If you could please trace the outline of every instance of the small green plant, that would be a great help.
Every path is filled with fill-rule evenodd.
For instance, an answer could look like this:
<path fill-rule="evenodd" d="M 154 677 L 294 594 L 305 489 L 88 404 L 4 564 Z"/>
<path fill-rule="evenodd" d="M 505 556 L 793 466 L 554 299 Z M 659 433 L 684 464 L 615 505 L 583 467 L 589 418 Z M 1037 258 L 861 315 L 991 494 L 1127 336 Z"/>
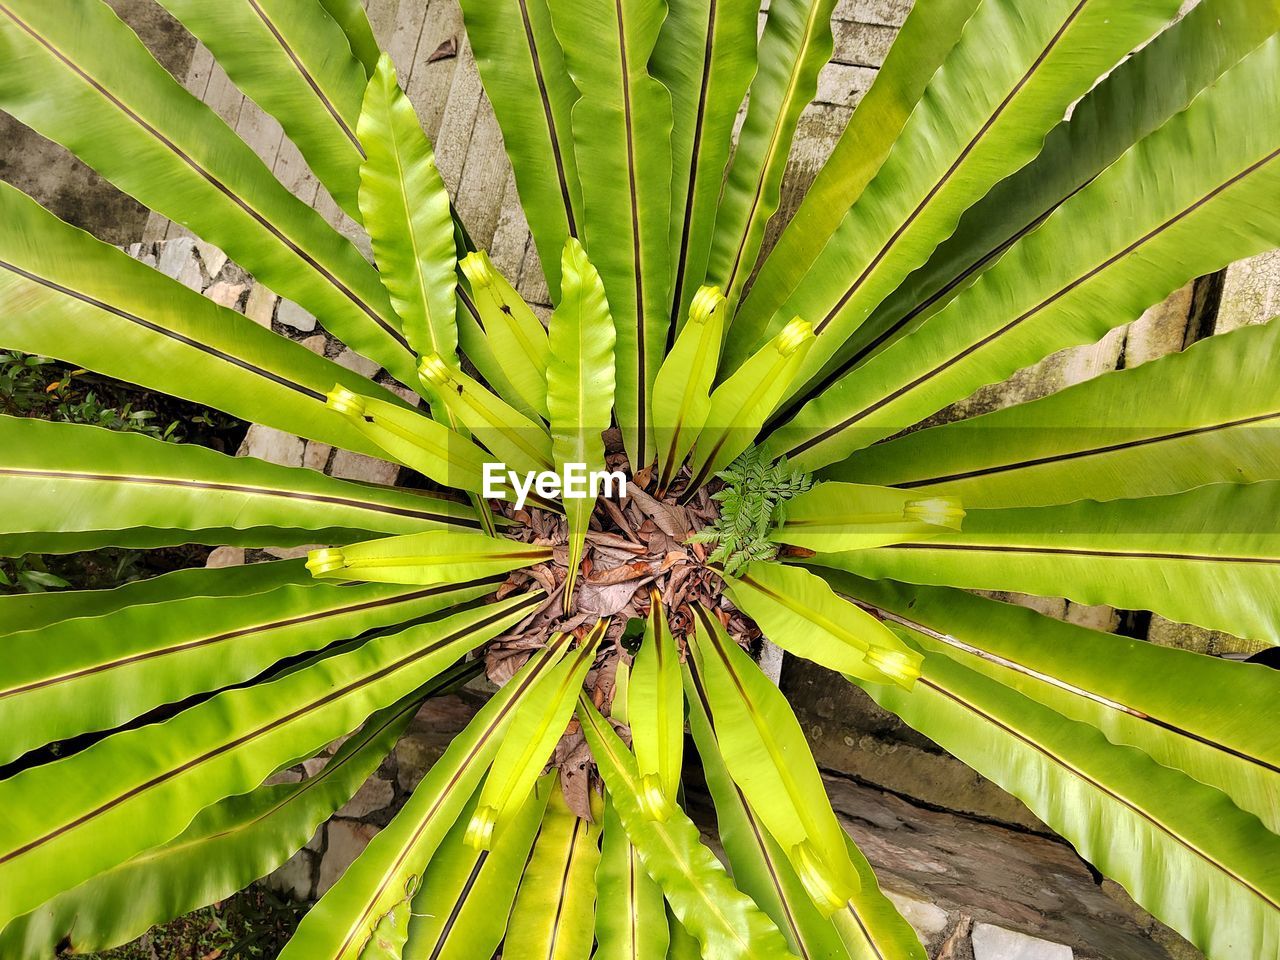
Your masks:
<path fill-rule="evenodd" d="M 0 409 L 4 414 L 99 426 L 114 430 L 135 432 L 165 440 L 182 440 L 185 430 L 179 420 L 172 420 L 166 426 L 159 422 L 157 412 L 135 408 L 130 400 L 118 406 L 103 401 L 93 383 L 102 381 L 82 369 L 69 369 L 52 359 L 7 351 L 0 353 Z"/>
<path fill-rule="evenodd" d="M 789 468 L 785 457 L 772 463 L 754 447 L 744 453 L 728 467 L 716 475 L 725 485 L 710 497 L 719 505 L 719 514 L 712 524 L 690 537 L 689 542 L 715 545 L 706 562 L 720 565 L 728 575 L 739 574 L 749 563 L 773 560 L 778 554 L 780 543 L 770 538 L 774 528 L 785 520 L 785 503 L 812 488 L 813 476 Z"/>
<path fill-rule="evenodd" d="M 428 492 L 352 482 L 139 434 L 0 414 L 0 556 L 201 545 L 323 547 L 300 559 L 175 573 L 105 590 L 0 597 L 0 954 L 18 960 L 110 947 L 173 915 L 219 899 L 286 862 L 377 768 L 423 702 L 483 673 L 498 686 L 389 823 L 301 922 L 282 960 L 529 957 L 924 960 L 923 947 L 841 828 L 798 720 L 747 651 L 757 635 L 832 670 L 1024 802 L 1138 901 L 1216 960 L 1280 956 L 1279 674 L 1064 624 L 970 591 L 1012 591 L 1146 611 L 1273 645 L 1280 641 L 1280 462 L 1274 441 L 1280 324 L 1259 326 L 975 420 L 910 429 L 975 392 L 1067 347 L 1095 342 L 1191 280 L 1280 243 L 1280 3 L 1265 0 L 1157 0 L 920 0 L 797 213 L 764 256 L 797 126 L 832 50 L 832 0 L 771 0 L 761 32 L 759 0 L 461 0 L 469 44 L 500 127 L 554 310 L 545 324 L 456 218 L 429 140 L 358 0 L 162 0 L 293 141 L 328 194 L 367 234 L 374 261 L 278 180 L 220 117 L 172 78 L 102 0 L 5 0 L 0 5 L 0 106 L 211 244 L 417 394 L 418 404 L 257 324 L 60 221 L 0 183 L 0 346 L 131 382 L 326 445 L 408 466 L 436 485 Z M 536 491 L 524 509 L 485 494 L 484 475 L 497 463 L 523 477 L 625 469 L 627 496 L 596 501 Z M 729 873 L 681 804 L 686 722 L 716 810 Z M 340 739 L 342 747 L 300 784 L 267 781 Z M 687 535 L 710 524 L 726 567 L 706 564 Z M 717 502 L 708 483 L 754 445 Z"/>

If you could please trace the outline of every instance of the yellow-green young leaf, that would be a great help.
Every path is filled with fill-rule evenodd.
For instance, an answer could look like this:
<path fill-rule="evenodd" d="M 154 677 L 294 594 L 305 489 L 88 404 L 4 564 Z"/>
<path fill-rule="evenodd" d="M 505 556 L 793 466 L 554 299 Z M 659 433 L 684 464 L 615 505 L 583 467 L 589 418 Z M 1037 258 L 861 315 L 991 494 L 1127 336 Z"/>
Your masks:
<path fill-rule="evenodd" d="M 1140 750 L 1114 744 L 1095 728 L 1072 720 L 1026 696 L 941 654 L 926 656 L 922 678 L 909 693 L 895 686 L 864 685 L 877 702 L 1018 798 L 1101 871 L 1123 885 L 1142 907 L 1181 933 L 1212 960 L 1280 956 L 1280 838 L 1218 790 L 1159 763 Z"/>
<path fill-rule="evenodd" d="M 701 955 L 729 960 L 795 960 L 780 932 L 755 903 L 734 886 L 720 861 L 700 841 L 699 828 L 676 806 L 665 820 L 654 820 L 639 800 L 640 779 L 634 758 L 611 725 L 585 696 L 580 696 L 577 714 L 614 808 L 651 878 L 658 883 L 680 925 L 702 945 Z M 688 942 L 684 937 L 672 936 L 673 949 L 687 952 Z"/>
<path fill-rule="evenodd" d="M 522 707 L 521 723 L 505 737 L 483 788 L 477 810 L 470 820 L 466 836 L 467 842 L 474 850 L 491 850 L 523 805 L 566 728 L 587 672 L 594 665 L 596 649 L 609 623 L 602 619 L 584 639 L 574 654 L 546 675 L 529 695 Z"/>
<path fill-rule="evenodd" d="M 921 541 L 961 528 L 965 513 L 958 500 L 952 497 L 915 494 L 911 491 L 863 484 L 829 482 L 819 484 L 787 503 L 783 522 L 770 534 L 774 541 L 818 551 L 835 553 L 868 549 L 888 544 Z"/>
<path fill-rule="evenodd" d="M 349 650 L 312 661 L 269 682 L 223 691 L 159 724 L 121 731 L 61 760 L 24 770 L 0 783 L 0 803 L 7 812 L 0 834 L 0 925 L 81 882 L 181 833 L 199 811 L 224 797 L 250 792 L 273 772 L 319 750 L 325 744 L 355 728 L 364 718 L 410 694 L 476 647 L 531 613 L 546 597 L 540 591 L 468 609 L 359 644 Z M 57 790 L 54 783 L 93 783 L 93 791 Z"/>
<path fill-rule="evenodd" d="M 689 704 L 690 727 L 715 805 L 718 831 L 736 881 L 779 926 L 796 952 L 813 960 L 847 960 L 851 957 L 885 960 L 925 960 L 924 950 L 914 931 L 880 890 L 874 874 L 865 858 L 846 837 L 847 850 L 862 882 L 861 889 L 845 907 L 826 919 L 816 908 L 788 860 L 725 768 L 711 725 L 708 702 L 696 664 L 691 658 L 685 663 L 684 678 Z"/>
<path fill-rule="evenodd" d="M 0 40 L 6 52 L 0 59 L 0 108 L 71 151 L 141 203 L 179 223 L 222 250 L 271 289 L 324 319 L 326 329 L 353 349 L 381 364 L 403 382 L 413 376 L 414 358 L 377 272 L 351 243 L 274 177 L 254 151 L 210 108 L 182 86 L 153 56 L 107 4 L 60 0 L 12 0 L 0 8 Z"/>
<path fill-rule="evenodd" d="M 651 605 L 644 638 L 629 675 L 627 686 L 626 717 L 632 731 L 632 742 L 642 783 L 642 801 L 650 806 L 656 815 L 675 804 L 680 781 L 683 746 L 684 714 L 679 655 L 658 591 L 651 592 Z"/>
<path fill-rule="evenodd" d="M 659 490 L 668 488 L 707 420 L 710 407 L 710 394 L 716 373 L 723 334 L 725 300 L 717 287 L 701 287 L 691 302 L 688 319 L 658 372 L 651 403 L 659 469 Z"/>
<path fill-rule="evenodd" d="M 596 914 L 595 934 L 598 946 L 592 960 L 664 960 L 668 951 L 669 937 L 665 903 L 661 888 L 647 873 L 619 818 L 611 800 L 606 796 L 603 818 L 602 854 L 595 876 L 597 895 L 602 907 Z"/>
<path fill-rule="evenodd" d="M 381 52 L 361 0 L 318 0 L 332 18 L 342 27 L 352 51 L 368 76 L 372 76 L 377 67 Z"/>
<path fill-rule="evenodd" d="M 842 554 L 818 554 L 812 562 L 869 577 L 986 590 L 1006 590 L 1045 596 L 1060 596 L 1082 603 L 1151 610 L 1176 622 L 1189 623 L 1273 645 L 1280 643 L 1280 534 L 1273 520 L 1280 511 L 1280 481 L 1262 481 L 1250 484 L 1211 484 L 1171 496 L 1099 502 L 1084 501 L 1056 506 L 974 510 L 967 513 L 964 532 L 946 534 L 921 543 L 905 543 Z"/>
<path fill-rule="evenodd" d="M 562 296 L 550 322 L 550 354 L 546 368 L 546 403 L 550 416 L 552 451 L 557 469 L 564 478 L 567 464 L 583 464 L 587 474 L 606 469 L 602 433 L 610 427 L 615 388 L 614 363 L 615 333 L 601 279 L 580 244 L 572 238 L 565 243 L 561 272 Z M 561 496 L 569 527 L 568 579 L 565 590 L 565 610 L 569 610 L 586 533 L 596 499 L 593 493 L 585 497 Z"/>
<path fill-rule="evenodd" d="M 561 642 L 536 653 L 524 667 L 487 702 L 429 771 L 396 817 L 377 836 L 305 918 L 281 955 L 281 960 L 357 960 L 379 920 L 404 898 L 407 883 L 426 872 L 430 861 L 474 794 L 526 695 L 546 671 L 554 667 L 567 650 L 567 643 Z"/>
<path fill-rule="evenodd" d="M 581 819 L 569 809 L 556 777 L 539 832 L 513 907 L 503 952 L 504 960 L 587 960 L 591 952 L 595 917 L 595 874 L 600 858 L 600 796 L 592 791 L 591 798 L 595 823 Z"/>
<path fill-rule="evenodd" d="M 359 220 L 358 194 L 362 153 L 355 129 L 368 76 L 352 54 L 347 35 L 336 21 L 292 0 L 234 0 L 222 3 L 207 3 L 202 0 L 161 0 L 162 5 L 206 46 L 234 84 L 265 111 L 276 118 L 330 194 L 346 213 Z M 358 2 L 351 3 L 354 7 L 364 13 Z"/>
<path fill-rule="evenodd" d="M 457 292 L 457 315 L 460 351 L 477 370 L 482 380 L 490 386 L 495 393 L 504 398 L 526 418 L 536 421 L 540 415 L 524 402 L 508 378 L 505 370 L 496 357 L 483 326 L 479 308 L 473 298 L 468 280 L 459 268 Z M 458 254 L 464 258 L 470 251 L 460 247 Z"/>
<path fill-rule="evenodd" d="M 802 112 L 817 91 L 818 73 L 831 57 L 833 46 L 831 19 L 836 0 L 780 0 L 771 4 L 758 51 L 759 68 L 750 86 L 748 109 L 718 207 L 707 277 L 724 290 L 734 311 L 743 286 L 753 272 L 767 224 L 777 209 L 783 176 L 795 130 Z"/>
<path fill-rule="evenodd" d="M 388 583 L 428 584 L 491 576 L 552 559 L 552 548 L 522 543 L 507 539 L 490 537 L 480 533 L 457 534 L 445 532 L 380 539 L 343 547 L 314 550 L 309 554 L 307 566 L 314 576 Z"/>
<path fill-rule="evenodd" d="M 645 468 L 654 458 L 648 399 L 667 343 L 671 284 L 670 216 L 672 165 L 671 148 L 672 110 L 670 93 L 647 69 L 668 8 L 666 0 L 547 0 L 556 34 L 563 43 L 567 68 L 581 95 L 572 110 L 572 133 L 584 204 L 579 233 L 604 284 L 616 332 L 616 400 L 619 422 L 633 472 Z"/>
<path fill-rule="evenodd" d="M 363 434 L 398 461 L 443 485 L 476 493 L 483 492 L 483 476 L 486 453 L 469 439 L 428 417 L 388 402 L 360 395 L 341 386 L 336 386 L 328 395 L 328 406 L 345 417 Z"/>
<path fill-rule="evenodd" d="M 496 459 L 514 470 L 529 473 L 553 470 L 550 438 L 545 428 L 526 417 L 453 364 L 434 354 L 424 358 L 419 367 L 419 376 L 423 383 L 441 399 L 458 421 L 467 427 L 494 455 Z"/>
<path fill-rule="evenodd" d="M 826 797 L 824 786 L 799 725 L 785 698 L 705 608 L 695 607 L 696 630 L 690 646 L 701 677 L 720 750 L 730 774 L 790 861 L 816 905 L 827 916 L 841 908 L 860 890 L 860 881 L 844 847 L 844 835 Z"/>
<path fill-rule="evenodd" d="M 202 811 L 182 834 L 164 845 L 148 850 L 56 897 L 6 926 L 0 934 L 0 953 L 11 960 L 45 960 L 56 955 L 61 943 L 71 943 L 77 953 L 101 952 L 134 939 L 151 927 L 232 895 L 247 884 L 280 866 L 307 843 L 325 820 L 350 799 L 387 756 L 423 701 L 458 675 L 449 670 L 426 688 L 371 717 L 316 774 L 300 782 L 260 787 L 247 794 L 225 798 Z"/>
<path fill-rule="evenodd" d="M 707 479 L 730 463 L 751 444 L 770 412 L 786 392 L 814 341 L 813 325 L 797 317 L 712 392 L 705 425 L 697 437 L 691 464 L 693 475 L 687 492 L 697 490 Z"/>
<path fill-rule="evenodd" d="M 67 553 L 114 545 L 144 548 L 191 543 L 255 546 L 293 546 L 319 542 L 340 542 L 370 535 L 411 533 L 424 530 L 477 528 L 480 524 L 468 506 L 440 496 L 342 480 L 299 467 L 287 467 L 248 457 L 235 458 L 192 444 L 173 444 L 135 433 L 123 433 L 93 426 L 0 415 L 0 555 L 19 556 L 28 553 Z"/>
<path fill-rule="evenodd" d="M 483 251 L 474 251 L 461 261 L 461 270 L 469 282 L 469 292 L 494 361 L 501 367 L 506 381 L 515 391 L 518 397 L 544 420 L 548 417 L 547 383 L 544 372 L 547 367 L 549 349 L 547 331 L 526 303 Z"/>
<path fill-rule="evenodd" d="M 420 355 L 435 354 L 452 359 L 458 347 L 455 317 L 456 257 L 453 222 L 448 195 L 436 165 L 433 150 L 420 124 L 415 109 L 401 89 L 390 56 L 383 54 L 369 83 L 357 129 L 367 160 L 361 165 L 359 202 L 365 228 L 369 234 L 379 271 L 411 346 Z"/>
<path fill-rule="evenodd" d="M 767 638 L 791 653 L 843 674 L 877 682 L 895 682 L 909 687 L 919 675 L 920 653 L 904 644 L 876 618 L 855 605 L 837 596 L 822 579 L 804 568 L 765 562 L 754 562 L 739 577 L 725 577 L 730 597 L 738 607 L 755 621 Z"/>
<path fill-rule="evenodd" d="M 431 857 L 421 889 L 413 901 L 413 912 L 404 953 L 405 959 L 428 958 L 435 960 L 471 960 L 493 956 L 505 935 L 508 918 L 517 889 L 557 776 L 554 772 L 543 776 L 492 851 L 476 851 L 465 842 L 466 829 L 479 797 L 478 791 L 456 821 L 439 850 Z"/>

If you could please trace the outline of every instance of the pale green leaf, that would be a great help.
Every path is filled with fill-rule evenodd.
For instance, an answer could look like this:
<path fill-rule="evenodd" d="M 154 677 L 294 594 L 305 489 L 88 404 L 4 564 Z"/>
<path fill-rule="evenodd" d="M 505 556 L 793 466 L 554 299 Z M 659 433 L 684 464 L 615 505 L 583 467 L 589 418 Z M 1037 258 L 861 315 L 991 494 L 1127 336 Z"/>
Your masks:
<path fill-rule="evenodd" d="M 390 56 L 384 53 L 367 88 L 359 116 L 358 135 L 366 157 L 360 168 L 359 204 L 381 276 L 410 345 L 421 355 L 435 354 L 452 359 L 458 346 L 455 318 L 456 254 L 449 198 L 435 162 L 434 153 L 410 101 L 401 89 Z"/>

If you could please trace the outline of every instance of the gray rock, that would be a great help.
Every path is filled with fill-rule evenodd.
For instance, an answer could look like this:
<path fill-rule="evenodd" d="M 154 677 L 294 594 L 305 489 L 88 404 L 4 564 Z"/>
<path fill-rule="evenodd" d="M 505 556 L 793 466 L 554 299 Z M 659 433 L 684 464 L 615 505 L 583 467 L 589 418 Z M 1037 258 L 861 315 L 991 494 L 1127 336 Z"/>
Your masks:
<path fill-rule="evenodd" d="M 334 457 L 330 472 L 331 476 L 386 485 L 394 485 L 399 473 L 399 465 L 345 450 L 339 450 Z"/>
<path fill-rule="evenodd" d="M 378 828 L 371 825 L 345 820 L 332 820 L 328 827 L 328 845 L 320 864 L 318 880 L 314 896 L 321 897 L 332 887 L 378 832 Z"/>
<path fill-rule="evenodd" d="M 222 568 L 241 565 L 245 563 L 245 551 L 242 547 L 222 546 L 213 550 L 207 558 L 205 566 L 209 568 Z"/>
<path fill-rule="evenodd" d="M 207 274 L 211 279 L 215 278 L 220 274 L 228 259 L 227 255 L 216 247 L 202 240 L 195 240 L 195 248 L 198 252 Z"/>
<path fill-rule="evenodd" d="M 347 348 L 335 359 L 338 364 L 363 376 L 371 377 L 381 368 L 377 363 L 362 356 L 349 348 Z"/>
<path fill-rule="evenodd" d="M 353 798 L 337 812 L 337 816 L 360 820 L 389 805 L 395 797 L 395 790 L 392 783 L 373 776 L 363 784 Z"/>
<path fill-rule="evenodd" d="M 308 779 L 315 776 L 324 769 L 328 762 L 329 756 L 318 756 L 304 760 L 301 764 L 305 775 Z"/>
<path fill-rule="evenodd" d="M 312 352 L 320 356 L 325 356 L 328 339 L 323 333 L 301 340 L 301 345 Z"/>
<path fill-rule="evenodd" d="M 175 280 L 193 258 L 195 241 L 188 237 L 182 237 L 159 245 L 158 252 L 157 269 Z"/>
<path fill-rule="evenodd" d="M 237 454 L 239 456 L 252 457 L 287 466 L 301 466 L 304 458 L 304 443 L 300 438 L 260 424 L 254 424 L 250 428 Z"/>
<path fill-rule="evenodd" d="M 299 901 L 308 901 L 314 898 L 314 878 L 316 855 L 307 849 L 301 849 L 283 865 L 266 878 L 267 886 Z"/>
<path fill-rule="evenodd" d="M 245 285 L 225 281 L 220 281 L 213 284 L 204 291 L 206 297 L 221 306 L 236 310 L 246 291 Z"/>
<path fill-rule="evenodd" d="M 978 922 L 974 929 L 972 940 L 975 960 L 1073 960 L 1073 952 L 1070 947 L 1036 938 L 988 924 Z"/>
<path fill-rule="evenodd" d="M 299 332 L 310 332 L 316 329 L 317 322 L 316 317 L 301 307 L 289 300 L 282 300 L 276 313 L 276 321 Z"/>
<path fill-rule="evenodd" d="M 245 309 L 245 315 L 267 329 L 271 329 L 273 319 L 278 298 L 271 290 L 256 281 L 252 286 Z"/>
<path fill-rule="evenodd" d="M 303 466 L 320 472 L 324 471 L 333 450 L 333 446 L 315 441 L 307 442 L 303 462 Z"/>
<path fill-rule="evenodd" d="M 949 926 L 949 915 L 936 905 L 920 899 L 888 890 L 884 890 L 885 894 L 926 944 L 943 933 Z"/>

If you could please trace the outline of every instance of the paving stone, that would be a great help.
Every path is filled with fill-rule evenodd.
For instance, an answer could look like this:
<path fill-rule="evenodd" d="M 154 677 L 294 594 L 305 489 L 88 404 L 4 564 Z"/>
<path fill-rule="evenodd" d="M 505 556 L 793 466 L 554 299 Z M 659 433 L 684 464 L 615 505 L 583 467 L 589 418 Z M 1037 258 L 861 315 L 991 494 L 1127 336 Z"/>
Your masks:
<path fill-rule="evenodd" d="M 176 279 L 193 257 L 195 240 L 184 237 L 161 244 L 158 250 L 157 269 L 169 277 Z"/>
<path fill-rule="evenodd" d="M 287 466 L 302 466 L 304 452 L 304 443 L 300 438 L 260 424 L 254 424 L 250 428 L 237 454 L 239 456 L 248 456 Z"/>
<path fill-rule="evenodd" d="M 352 799 L 338 811 L 337 816 L 355 819 L 362 819 L 379 810 L 383 809 L 391 803 L 395 795 L 393 783 L 374 777 L 366 781 Z"/>
<path fill-rule="evenodd" d="M 318 334 L 301 341 L 301 345 L 319 356 L 325 356 L 328 342 L 328 337 L 323 334 Z"/>
<path fill-rule="evenodd" d="M 267 329 L 271 329 L 273 319 L 278 298 L 270 289 L 260 283 L 255 282 L 251 289 L 245 309 L 245 315 Z"/>
<path fill-rule="evenodd" d="M 378 827 L 347 820 L 332 820 L 328 828 L 328 845 L 320 864 L 319 874 L 315 892 L 317 898 L 322 896 L 332 887 L 378 832 Z"/>
<path fill-rule="evenodd" d="M 301 849 L 293 857 L 269 876 L 266 881 L 270 887 L 298 901 L 307 901 L 313 899 L 313 881 L 316 858 L 316 854 L 306 849 Z"/>
<path fill-rule="evenodd" d="M 345 348 L 336 359 L 337 364 L 366 377 L 371 377 L 381 368 L 377 363 L 362 356 L 349 348 Z"/>
<path fill-rule="evenodd" d="M 977 923 L 974 929 L 972 940 L 975 960 L 1073 960 L 1073 950 L 1068 946 L 1050 942 L 984 923 Z"/>
<path fill-rule="evenodd" d="M 198 238 L 195 242 L 195 248 L 198 252 L 207 274 L 211 279 L 216 278 L 221 272 L 228 260 L 228 256 L 216 247 Z"/>
<path fill-rule="evenodd" d="M 205 297 L 222 306 L 233 309 L 237 308 L 246 291 L 246 285 L 224 281 L 220 281 L 213 284 L 204 291 Z"/>
<path fill-rule="evenodd" d="M 284 770 L 279 771 L 273 774 L 263 782 L 263 786 L 273 786 L 282 784 L 299 782 L 304 778 L 302 773 L 297 767 L 291 767 Z"/>
<path fill-rule="evenodd" d="M 197 258 L 192 257 L 182 268 L 176 278 L 181 284 L 196 292 L 201 292 L 205 287 L 206 279 L 202 268 Z"/>
<path fill-rule="evenodd" d="M 313 777 L 324 769 L 328 762 L 328 756 L 318 756 L 302 761 L 301 765 L 307 778 Z"/>
<path fill-rule="evenodd" d="M 245 563 L 245 549 L 231 546 L 222 546 L 214 549 L 207 558 L 205 566 L 209 568 L 222 568 L 241 565 Z"/>
<path fill-rule="evenodd" d="M 315 441 L 307 442 L 303 462 L 303 466 L 320 472 L 324 471 L 333 450 L 333 446 Z"/>
<path fill-rule="evenodd" d="M 315 330 L 317 324 L 316 317 L 292 301 L 282 299 L 276 314 L 276 321 L 299 332 L 310 332 Z"/>
<path fill-rule="evenodd" d="M 394 485 L 399 474 L 399 465 L 345 450 L 339 450 L 334 457 L 330 471 L 331 476 L 386 485 Z"/>

